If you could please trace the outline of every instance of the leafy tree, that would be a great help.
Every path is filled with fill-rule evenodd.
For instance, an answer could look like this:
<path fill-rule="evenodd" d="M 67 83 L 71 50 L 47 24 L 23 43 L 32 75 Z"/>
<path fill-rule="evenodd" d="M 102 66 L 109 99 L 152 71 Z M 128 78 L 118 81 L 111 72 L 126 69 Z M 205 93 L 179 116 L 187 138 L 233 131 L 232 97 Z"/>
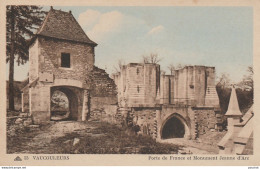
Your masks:
<path fill-rule="evenodd" d="M 13 85 L 14 77 L 14 64 L 15 58 L 19 66 L 29 60 L 28 52 L 29 44 L 29 40 L 33 35 L 35 30 L 41 25 L 42 21 L 45 16 L 45 12 L 42 11 L 42 7 L 36 6 L 12 6 L 8 5 L 10 6 L 6 6 L 6 49 L 7 47 L 6 54 L 6 62 L 9 62 L 10 66 L 9 67 L 9 109 L 14 111 L 14 83 Z"/>
<path fill-rule="evenodd" d="M 248 74 L 244 76 L 240 83 L 239 81 L 238 86 L 237 92 L 238 100 L 240 107 L 240 108 L 242 112 L 246 112 L 252 105 L 253 104 L 254 88 L 253 73 L 254 75 L 253 67 L 251 66 L 249 66 L 247 70 Z"/>
<path fill-rule="evenodd" d="M 252 66 L 249 66 L 247 72 L 248 70 L 248 75 L 245 75 L 244 77 L 239 83 L 235 84 L 236 88 L 237 97 L 240 109 L 242 113 L 244 113 L 252 106 L 253 102 L 253 93 L 254 89 L 253 84 L 253 70 Z M 216 89 L 219 97 L 220 103 L 221 112 L 224 114 L 226 113 L 229 103 L 230 96 L 231 92 L 231 85 L 230 81 L 231 81 L 228 74 L 223 73 L 218 79 L 218 82 L 216 86 Z"/>
<path fill-rule="evenodd" d="M 221 87 L 222 89 L 226 88 L 230 88 L 231 86 L 231 82 L 229 74 L 223 73 L 219 76 L 221 77 L 218 77 L 217 87 Z"/>
<path fill-rule="evenodd" d="M 244 90 L 248 91 L 252 91 L 254 90 L 254 86 L 253 75 L 254 74 L 253 67 L 251 66 L 249 66 L 247 70 L 248 74 L 243 77 L 242 81 L 238 83 L 238 87 L 239 87 Z"/>

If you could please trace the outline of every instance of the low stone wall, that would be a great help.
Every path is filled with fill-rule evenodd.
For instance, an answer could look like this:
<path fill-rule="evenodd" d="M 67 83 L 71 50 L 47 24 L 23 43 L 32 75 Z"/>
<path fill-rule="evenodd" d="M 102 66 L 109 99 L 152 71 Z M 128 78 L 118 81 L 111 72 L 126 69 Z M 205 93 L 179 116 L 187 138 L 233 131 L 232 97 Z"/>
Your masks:
<path fill-rule="evenodd" d="M 117 110 L 117 106 L 115 105 L 104 105 L 102 108 L 98 109 L 94 109 L 91 111 L 90 120 L 91 121 L 97 121 L 113 123 L 117 123 L 116 116 Z"/>
<path fill-rule="evenodd" d="M 91 104 L 90 119 L 88 120 L 101 121 L 105 121 L 113 123 L 116 123 L 117 105 L 117 98 L 115 97 L 91 97 Z"/>

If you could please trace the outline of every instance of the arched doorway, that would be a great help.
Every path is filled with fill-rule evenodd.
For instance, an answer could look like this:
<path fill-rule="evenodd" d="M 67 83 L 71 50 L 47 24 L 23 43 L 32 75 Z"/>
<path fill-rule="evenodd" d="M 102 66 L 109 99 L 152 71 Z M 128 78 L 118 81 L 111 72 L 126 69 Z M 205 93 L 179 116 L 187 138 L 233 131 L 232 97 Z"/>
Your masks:
<path fill-rule="evenodd" d="M 68 87 L 52 87 L 51 90 L 51 120 L 59 121 L 62 120 L 78 120 L 78 98 L 74 91 Z"/>
<path fill-rule="evenodd" d="M 165 122 L 162 126 L 161 133 L 161 137 L 162 139 L 177 138 L 188 138 L 190 136 L 189 131 L 189 129 L 185 121 L 182 116 L 178 115 L 180 114 L 175 113 L 165 120 Z"/>

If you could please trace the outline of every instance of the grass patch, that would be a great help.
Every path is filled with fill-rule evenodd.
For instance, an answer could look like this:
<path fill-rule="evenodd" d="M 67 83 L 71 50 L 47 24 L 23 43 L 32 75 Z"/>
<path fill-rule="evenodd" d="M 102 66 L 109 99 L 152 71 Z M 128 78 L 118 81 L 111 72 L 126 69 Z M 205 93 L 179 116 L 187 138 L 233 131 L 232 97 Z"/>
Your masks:
<path fill-rule="evenodd" d="M 148 136 L 138 135 L 130 132 L 126 132 L 126 130 L 115 125 L 107 123 L 99 123 L 97 127 L 91 131 L 92 135 L 82 136 L 76 133 L 70 133 L 62 137 L 53 140 L 51 144 L 60 146 L 54 146 L 53 149 L 54 153 L 79 154 L 173 154 L 177 153 L 180 146 L 169 144 L 158 143 L 152 138 Z M 81 139 L 77 145 L 73 146 L 73 141 L 75 137 Z"/>
<path fill-rule="evenodd" d="M 49 127 L 49 125 L 46 125 L 42 126 L 38 129 L 37 130 L 29 128 L 30 127 L 25 127 L 15 126 L 13 125 L 8 127 L 7 138 L 7 154 L 18 153 L 28 150 L 32 151 L 33 154 L 35 150 L 36 152 L 36 149 L 28 147 L 28 143 L 36 136 L 40 133 L 41 133 L 41 130 L 47 130 L 45 129 Z M 14 130 L 12 134 L 10 134 L 9 130 Z"/>

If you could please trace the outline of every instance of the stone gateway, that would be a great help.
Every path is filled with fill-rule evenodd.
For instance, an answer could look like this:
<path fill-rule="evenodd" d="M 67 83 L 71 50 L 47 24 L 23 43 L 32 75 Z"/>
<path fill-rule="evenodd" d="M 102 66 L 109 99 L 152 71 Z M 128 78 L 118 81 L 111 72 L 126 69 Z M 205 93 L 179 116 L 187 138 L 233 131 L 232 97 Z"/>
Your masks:
<path fill-rule="evenodd" d="M 122 124 L 133 128 L 137 132 L 148 135 L 158 139 L 178 138 L 195 139 L 210 130 L 220 130 L 222 121 L 219 112 L 219 101 L 215 86 L 215 68 L 203 66 L 187 66 L 179 70 L 175 70 L 173 75 L 166 75 L 160 71 L 160 65 L 156 64 L 142 63 L 132 63 L 122 66 L 120 72 L 113 75 L 113 81 L 104 70 L 95 67 L 95 48 L 97 44 L 89 39 L 76 20 L 70 12 L 65 12 L 51 8 L 44 21 L 35 36 L 31 41 L 29 51 L 30 65 L 29 72 L 29 83 L 22 91 L 22 112 L 29 112 L 34 124 L 48 123 L 51 119 L 58 119 L 54 115 L 56 110 L 52 108 L 52 101 L 58 93 L 63 96 L 68 103 L 62 113 L 64 113 L 63 119 L 84 121 L 90 119 Z"/>
<path fill-rule="evenodd" d="M 49 121 L 51 117 L 51 103 L 50 101 L 54 92 L 58 90 L 64 93 L 68 99 L 69 119 L 76 120 L 86 120 L 87 114 L 89 114 L 90 109 L 88 105 L 89 99 L 89 91 L 90 87 L 89 80 L 90 73 L 94 67 L 94 62 L 95 58 L 94 49 L 97 44 L 89 39 L 70 12 L 65 12 L 58 10 L 51 9 L 45 19 L 42 25 L 31 42 L 29 50 L 30 63 L 29 74 L 29 83 L 23 90 L 23 111 L 29 111 L 35 124 L 44 123 Z"/>
<path fill-rule="evenodd" d="M 139 126 L 142 133 L 150 135 L 157 139 L 176 138 L 181 138 L 194 139 L 210 130 L 221 130 L 221 121 L 218 120 L 219 115 L 219 101 L 215 86 L 215 67 L 197 66 L 187 66 L 179 70 L 175 70 L 174 75 L 166 75 L 160 71 L 160 65 L 148 63 L 130 63 L 130 64 L 122 66 L 120 73 L 114 74 L 113 77 L 118 88 L 119 112 L 125 117 L 131 116 L 130 124 Z"/>

